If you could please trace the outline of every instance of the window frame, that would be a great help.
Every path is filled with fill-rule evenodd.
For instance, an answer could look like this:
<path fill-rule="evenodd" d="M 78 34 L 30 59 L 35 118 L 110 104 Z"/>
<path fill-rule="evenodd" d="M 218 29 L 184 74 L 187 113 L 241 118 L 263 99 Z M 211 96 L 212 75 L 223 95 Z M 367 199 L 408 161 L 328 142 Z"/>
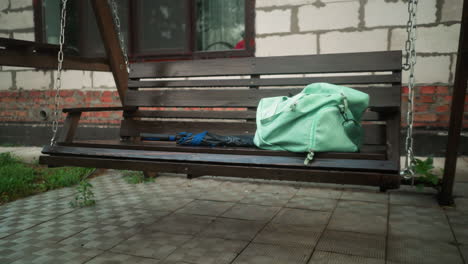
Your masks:
<path fill-rule="evenodd" d="M 245 38 L 245 49 L 241 50 L 209 51 L 196 51 L 196 9 L 195 0 L 184 0 L 188 7 L 187 16 L 190 23 L 189 28 L 187 31 L 188 49 L 186 52 L 182 51 L 154 53 L 144 52 L 136 50 L 138 38 L 139 27 L 137 19 L 138 15 L 138 1 L 129 1 L 129 30 L 128 53 L 131 62 L 153 61 L 164 60 L 184 60 L 205 59 L 218 58 L 241 57 L 253 57 L 255 53 L 255 0 L 245 0 Z M 100 57 L 90 52 L 85 52 L 89 50 L 85 27 L 87 23 L 86 19 L 85 5 L 84 1 L 80 1 L 78 13 L 81 20 L 79 27 L 79 42 L 80 56 L 94 57 Z M 43 2 L 44 0 L 38 0 L 34 2 L 34 13 L 35 33 L 36 41 L 44 43 L 46 39 L 45 33 Z"/>

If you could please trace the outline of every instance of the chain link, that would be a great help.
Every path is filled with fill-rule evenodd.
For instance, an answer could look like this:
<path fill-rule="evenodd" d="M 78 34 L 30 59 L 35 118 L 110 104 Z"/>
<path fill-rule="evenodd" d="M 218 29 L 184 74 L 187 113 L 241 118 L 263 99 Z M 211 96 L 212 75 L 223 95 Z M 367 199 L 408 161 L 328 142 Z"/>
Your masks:
<path fill-rule="evenodd" d="M 54 110 L 53 114 L 52 123 L 52 137 L 50 143 L 51 146 L 55 145 L 58 128 L 59 121 L 60 95 L 60 90 L 62 83 L 62 68 L 63 64 L 64 56 L 63 48 L 65 40 L 66 13 L 67 0 L 62 0 L 62 4 L 60 26 L 59 50 L 57 57 L 58 57 L 57 76 L 55 82 Z"/>
<path fill-rule="evenodd" d="M 414 98 L 415 78 L 414 74 L 416 62 L 416 53 L 415 44 L 417 37 L 417 32 L 416 28 L 417 22 L 417 10 L 418 0 L 408 0 L 408 9 L 409 17 L 406 30 L 407 32 L 407 39 L 405 45 L 405 61 L 403 64 L 403 68 L 405 71 L 409 71 L 408 90 L 408 106 L 406 118 L 407 124 L 407 131 L 405 143 L 406 156 L 405 159 L 405 168 L 399 173 L 407 179 L 411 179 L 414 184 L 414 172 L 412 168 L 414 164 L 413 139 L 414 110 Z"/>
<path fill-rule="evenodd" d="M 110 4 L 112 10 L 115 27 L 120 41 L 120 46 L 122 53 L 124 57 L 125 65 L 128 73 L 130 71 L 129 64 L 129 63 L 126 46 L 123 35 L 121 32 L 121 22 L 118 13 L 118 6 L 116 2 L 116 0 L 109 0 L 109 4 Z"/>

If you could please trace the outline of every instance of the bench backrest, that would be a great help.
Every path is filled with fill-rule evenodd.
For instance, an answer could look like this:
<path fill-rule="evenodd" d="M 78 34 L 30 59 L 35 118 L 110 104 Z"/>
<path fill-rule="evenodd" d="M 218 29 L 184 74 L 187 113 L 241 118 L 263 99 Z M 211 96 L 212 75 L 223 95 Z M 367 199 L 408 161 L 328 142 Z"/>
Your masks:
<path fill-rule="evenodd" d="M 305 85 L 315 82 L 326 82 L 350 86 L 370 94 L 370 107 L 374 109 L 399 109 L 401 90 L 401 51 L 294 56 L 219 59 L 187 61 L 155 62 L 137 63 L 131 65 L 129 87 L 124 102 L 125 106 L 138 107 L 138 111 L 127 111 L 121 127 L 121 136 L 137 136 L 141 133 L 159 133 L 172 134 L 185 131 L 194 133 L 206 130 L 226 135 L 253 134 L 255 130 L 255 110 L 260 99 L 266 97 L 290 95 L 298 93 Z M 367 144 L 385 144 L 385 124 L 373 122 L 365 125 Z M 366 113 L 365 120 L 370 121 L 383 120 L 379 113 Z"/>

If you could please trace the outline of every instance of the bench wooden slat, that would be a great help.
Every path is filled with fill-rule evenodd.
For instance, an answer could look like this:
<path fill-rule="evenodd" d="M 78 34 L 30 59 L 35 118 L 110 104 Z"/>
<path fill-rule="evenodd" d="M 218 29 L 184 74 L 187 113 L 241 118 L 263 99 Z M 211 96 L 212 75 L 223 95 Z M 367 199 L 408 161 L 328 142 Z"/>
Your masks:
<path fill-rule="evenodd" d="M 256 128 L 255 122 L 211 122 L 171 121 L 146 121 L 127 119 L 122 121 L 120 130 L 121 136 L 132 136 L 136 137 L 143 133 L 168 134 L 173 134 L 182 132 L 199 133 L 207 130 L 213 133 L 224 135 L 238 135 L 255 134 Z M 379 145 L 386 144 L 385 129 L 385 125 L 377 124 L 366 124 L 363 126 L 364 132 L 364 144 L 368 144 Z"/>
<path fill-rule="evenodd" d="M 163 80 L 153 81 L 155 80 L 129 81 L 129 88 L 153 88 L 164 87 L 168 88 L 187 87 L 236 87 L 259 86 L 304 86 L 312 83 L 321 82 L 325 82 L 343 85 L 376 84 L 386 84 L 397 83 L 401 81 L 401 73 L 395 73 L 393 74 L 371 75 L 343 76 L 328 76 L 314 77 L 292 78 L 266 78 L 244 79 L 224 79 L 202 80 L 176 80 L 178 81 Z"/>
<path fill-rule="evenodd" d="M 265 57 L 217 59 L 185 61 L 155 62 L 147 62 L 131 64 L 130 78 L 152 78 L 175 77 L 186 77 L 240 75 L 246 75 L 257 74 L 261 75 L 268 74 L 289 74 L 312 73 L 362 72 L 385 71 L 396 71 L 401 70 L 401 51 L 386 51 L 383 52 L 349 53 L 335 54 Z"/>
<path fill-rule="evenodd" d="M 145 118 L 193 118 L 216 119 L 256 119 L 256 111 L 250 110 L 228 111 L 224 110 L 220 111 L 194 110 L 190 111 L 184 110 L 140 110 L 134 111 L 124 112 L 124 116 L 130 118 L 140 117 Z M 367 121 L 375 121 L 382 120 L 382 116 L 376 112 L 365 112 L 362 120 Z"/>
<path fill-rule="evenodd" d="M 111 140 L 85 140 L 83 141 L 76 141 L 72 143 L 60 143 L 61 146 L 66 146 L 102 148 L 125 149 L 146 150 L 183 152 L 204 153 L 234 154 L 249 155 L 278 156 L 287 156 L 304 157 L 305 153 L 298 153 L 282 151 L 277 151 L 265 150 L 257 148 L 237 147 L 214 147 L 192 146 L 182 146 L 170 141 L 139 141 L 139 142 Z M 386 145 L 363 145 L 361 148 L 359 153 L 337 152 L 317 153 L 316 158 L 330 158 L 353 159 L 365 159 L 382 160 L 386 159 Z"/>
<path fill-rule="evenodd" d="M 288 89 L 253 89 L 235 90 L 231 89 L 227 90 L 160 90 L 142 91 L 128 90 L 124 102 L 126 106 L 164 107 L 256 107 L 261 99 L 267 97 L 295 95 L 303 90 L 299 88 L 292 88 Z M 400 99 L 401 92 L 399 87 L 394 86 L 392 87 L 353 87 L 356 89 L 369 94 L 370 100 L 369 107 L 400 107 Z"/>
<path fill-rule="evenodd" d="M 338 168 L 346 170 L 358 169 L 362 171 L 385 171 L 389 172 L 394 170 L 393 162 L 382 160 L 362 160 L 340 159 L 315 159 L 309 166 L 304 166 L 304 157 L 272 156 L 246 155 L 224 154 L 197 153 L 185 152 L 169 152 L 140 150 L 118 149 L 96 148 L 70 147 L 62 146 L 46 146 L 41 153 L 55 155 L 71 155 L 89 157 L 100 157 L 143 160 L 172 161 L 187 162 L 196 162 L 216 164 L 230 164 L 276 167 L 329 169 Z"/>

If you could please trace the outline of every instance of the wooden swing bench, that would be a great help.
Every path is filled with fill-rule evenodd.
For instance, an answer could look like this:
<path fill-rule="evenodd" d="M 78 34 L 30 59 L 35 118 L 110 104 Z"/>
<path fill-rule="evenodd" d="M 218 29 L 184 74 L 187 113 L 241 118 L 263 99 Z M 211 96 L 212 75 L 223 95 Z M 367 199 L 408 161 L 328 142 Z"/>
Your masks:
<path fill-rule="evenodd" d="M 378 186 L 383 190 L 400 187 L 399 167 L 400 110 L 401 90 L 401 51 L 294 56 L 218 59 L 185 61 L 135 63 L 131 67 L 127 91 L 123 101 L 123 107 L 69 108 L 63 110 L 67 116 L 58 144 L 44 148 L 40 163 L 52 166 L 73 166 L 135 170 L 149 173 L 162 172 L 185 173 L 190 178 L 208 175 L 314 182 Z M 364 145 L 359 153 L 318 153 L 309 167 L 303 164 L 305 154 L 244 148 L 178 146 L 175 142 L 141 141 L 140 133 L 174 134 L 185 131 L 195 133 L 205 131 L 226 135 L 255 134 L 255 110 L 260 98 L 297 94 L 305 85 L 315 82 L 326 82 L 350 86 L 370 94 L 370 106 L 363 119 L 365 134 Z M 124 111 L 120 129 L 120 138 L 114 141 L 96 140 L 79 141 L 73 139 L 82 113 L 94 111 Z"/>

